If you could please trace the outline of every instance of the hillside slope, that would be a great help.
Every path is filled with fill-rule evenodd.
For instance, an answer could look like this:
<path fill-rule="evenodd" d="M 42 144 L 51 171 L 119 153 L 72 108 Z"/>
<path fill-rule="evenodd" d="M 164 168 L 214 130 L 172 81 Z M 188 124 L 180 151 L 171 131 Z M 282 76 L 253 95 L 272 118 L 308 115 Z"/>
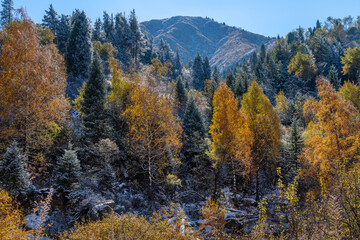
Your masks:
<path fill-rule="evenodd" d="M 160 20 L 153 20 L 141 23 L 141 28 L 145 33 L 154 38 L 156 44 L 162 39 L 166 40 L 174 51 L 178 49 L 183 62 L 186 63 L 193 59 L 197 52 L 204 56 L 209 56 L 211 66 L 218 66 L 221 70 L 227 67 L 260 48 L 262 43 L 268 46 L 274 43 L 274 39 L 257 34 L 252 33 L 241 29 L 225 25 L 208 18 L 196 17 L 178 16 Z"/>

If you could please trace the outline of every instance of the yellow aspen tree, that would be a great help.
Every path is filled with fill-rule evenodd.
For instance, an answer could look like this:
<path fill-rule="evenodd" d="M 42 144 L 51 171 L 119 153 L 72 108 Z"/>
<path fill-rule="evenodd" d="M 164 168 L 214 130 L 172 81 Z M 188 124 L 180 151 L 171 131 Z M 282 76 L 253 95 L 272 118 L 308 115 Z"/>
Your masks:
<path fill-rule="evenodd" d="M 216 192 L 217 192 L 220 170 L 221 163 L 227 163 L 231 166 L 233 174 L 233 190 L 236 195 L 236 173 L 241 167 L 246 168 L 245 163 L 247 163 L 246 159 L 250 159 L 252 136 L 244 117 L 238 108 L 238 102 L 235 98 L 233 93 L 229 87 L 225 83 L 221 83 L 219 87 L 214 94 L 213 103 L 214 110 L 213 114 L 212 123 L 209 128 L 209 132 L 211 135 L 213 141 L 211 144 L 211 151 L 215 157 L 216 172 L 215 181 L 215 197 L 217 196 Z"/>
<path fill-rule="evenodd" d="M 178 119 L 176 118 L 174 109 L 168 99 L 160 96 L 144 86 L 139 85 L 134 90 L 131 97 L 131 102 L 123 114 L 127 121 L 129 130 L 128 136 L 132 153 L 141 161 L 143 169 L 147 172 L 148 182 L 148 195 L 150 202 L 152 199 L 152 190 L 154 179 L 157 175 L 161 175 L 163 169 L 170 165 L 172 161 L 176 163 L 178 160 L 178 153 L 182 147 L 181 140 L 182 129 Z"/>
<path fill-rule="evenodd" d="M 339 92 L 340 96 L 346 100 L 350 101 L 357 109 L 358 110 L 360 110 L 360 87 L 357 85 L 347 80 L 339 90 Z"/>
<path fill-rule="evenodd" d="M 355 117 L 358 111 L 352 104 L 338 95 L 332 85 L 324 78 L 321 77 L 317 79 L 317 87 L 319 100 L 307 101 L 304 106 L 304 111 L 311 112 L 315 115 L 315 120 L 309 123 L 305 132 L 305 151 L 303 155 L 306 162 L 312 166 L 314 173 L 326 180 L 327 184 L 331 182 L 331 177 L 336 175 L 341 165 L 345 166 L 348 170 L 358 163 L 360 157 L 359 153 L 360 149 L 360 123 L 359 119 Z"/>
<path fill-rule="evenodd" d="M 61 124 L 67 115 L 69 107 L 69 101 L 65 98 L 66 78 L 66 74 L 64 60 L 53 43 L 41 44 L 37 29 L 34 23 L 25 16 L 18 20 L 14 20 L 1 31 L 0 66 L 1 69 L 0 74 L 0 136 L 2 143 L 13 138 L 24 144 L 26 150 L 42 147 L 48 143 L 43 136 L 54 124 Z"/>
<path fill-rule="evenodd" d="M 243 95 L 243 100 L 241 101 L 242 111 L 248 123 L 248 125 L 253 137 L 253 143 L 251 149 L 251 162 L 248 164 L 251 165 L 251 170 L 256 178 L 256 200 L 259 201 L 259 173 L 261 169 L 268 168 L 274 169 L 278 156 L 280 141 L 280 123 L 276 113 L 270 101 L 256 81 L 252 81 L 251 85 L 247 93 Z"/>

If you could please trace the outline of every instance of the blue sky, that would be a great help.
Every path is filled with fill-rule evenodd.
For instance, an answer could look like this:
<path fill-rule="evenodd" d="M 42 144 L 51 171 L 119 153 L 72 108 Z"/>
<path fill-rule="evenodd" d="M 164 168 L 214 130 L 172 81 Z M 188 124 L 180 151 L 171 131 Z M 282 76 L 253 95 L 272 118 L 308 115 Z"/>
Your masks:
<path fill-rule="evenodd" d="M 314 26 L 317 19 L 323 22 L 329 16 L 340 18 L 350 15 L 357 17 L 360 13 L 360 0 L 250 0 L 142 0 L 35 0 L 14 0 L 16 7 L 24 7 L 31 18 L 36 22 L 41 22 L 45 10 L 52 3 L 55 9 L 58 13 L 71 14 L 75 8 L 85 11 L 92 20 L 102 16 L 102 12 L 105 10 L 110 13 L 124 12 L 129 13 L 132 9 L 136 10 L 139 21 L 144 21 L 154 19 L 160 19 L 178 15 L 210 17 L 219 22 L 225 22 L 227 25 L 239 27 L 249 31 L 267 36 L 283 36 L 290 31 L 295 29 L 300 25 L 305 28 Z"/>

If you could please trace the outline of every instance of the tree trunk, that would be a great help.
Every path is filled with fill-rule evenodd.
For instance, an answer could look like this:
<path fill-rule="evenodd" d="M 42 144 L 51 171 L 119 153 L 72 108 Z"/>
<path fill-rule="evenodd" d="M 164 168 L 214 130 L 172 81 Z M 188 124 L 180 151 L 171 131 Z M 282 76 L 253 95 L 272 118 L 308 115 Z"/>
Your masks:
<path fill-rule="evenodd" d="M 213 198 L 216 202 L 218 199 L 218 191 L 219 185 L 218 187 L 219 183 L 219 163 L 217 163 L 217 165 L 215 169 L 215 173 L 214 182 L 215 180 L 214 185 L 214 189 Z"/>
<path fill-rule="evenodd" d="M 152 203 L 152 183 L 151 168 L 151 160 L 149 156 L 148 163 L 148 175 L 149 179 L 147 180 L 149 180 L 148 189 L 148 197 L 150 202 Z"/>
<path fill-rule="evenodd" d="M 259 192 L 259 171 L 260 167 L 258 167 L 256 171 L 256 202 L 259 202 L 260 201 Z"/>

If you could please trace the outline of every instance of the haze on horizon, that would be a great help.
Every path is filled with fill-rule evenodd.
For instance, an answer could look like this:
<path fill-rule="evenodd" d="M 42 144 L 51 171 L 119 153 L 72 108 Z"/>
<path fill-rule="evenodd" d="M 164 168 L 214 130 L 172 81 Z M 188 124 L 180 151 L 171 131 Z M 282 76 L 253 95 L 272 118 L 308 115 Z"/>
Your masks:
<path fill-rule="evenodd" d="M 301 26 L 306 29 L 315 25 L 316 20 L 325 21 L 328 16 L 339 18 L 343 18 L 350 15 L 355 18 L 360 14 L 360 3 L 356 0 L 345 0 L 341 1 L 335 0 L 276 0 L 272 1 L 264 0 L 254 0 L 250 1 L 238 0 L 227 0 L 223 1 L 209 0 L 155 0 L 151 1 L 141 0 L 104 0 L 100 1 L 92 0 L 30 0 L 15 0 L 15 8 L 23 7 L 35 22 L 40 23 L 46 10 L 51 3 L 59 14 L 71 14 L 74 9 L 85 10 L 89 18 L 94 22 L 97 17 L 102 17 L 104 11 L 111 13 L 123 12 L 128 13 L 134 8 L 140 22 L 155 19 L 161 19 L 176 16 L 197 16 L 213 18 L 215 21 L 224 22 L 228 25 L 238 27 L 248 31 L 272 37 L 281 36 L 285 36 L 288 32 Z"/>

